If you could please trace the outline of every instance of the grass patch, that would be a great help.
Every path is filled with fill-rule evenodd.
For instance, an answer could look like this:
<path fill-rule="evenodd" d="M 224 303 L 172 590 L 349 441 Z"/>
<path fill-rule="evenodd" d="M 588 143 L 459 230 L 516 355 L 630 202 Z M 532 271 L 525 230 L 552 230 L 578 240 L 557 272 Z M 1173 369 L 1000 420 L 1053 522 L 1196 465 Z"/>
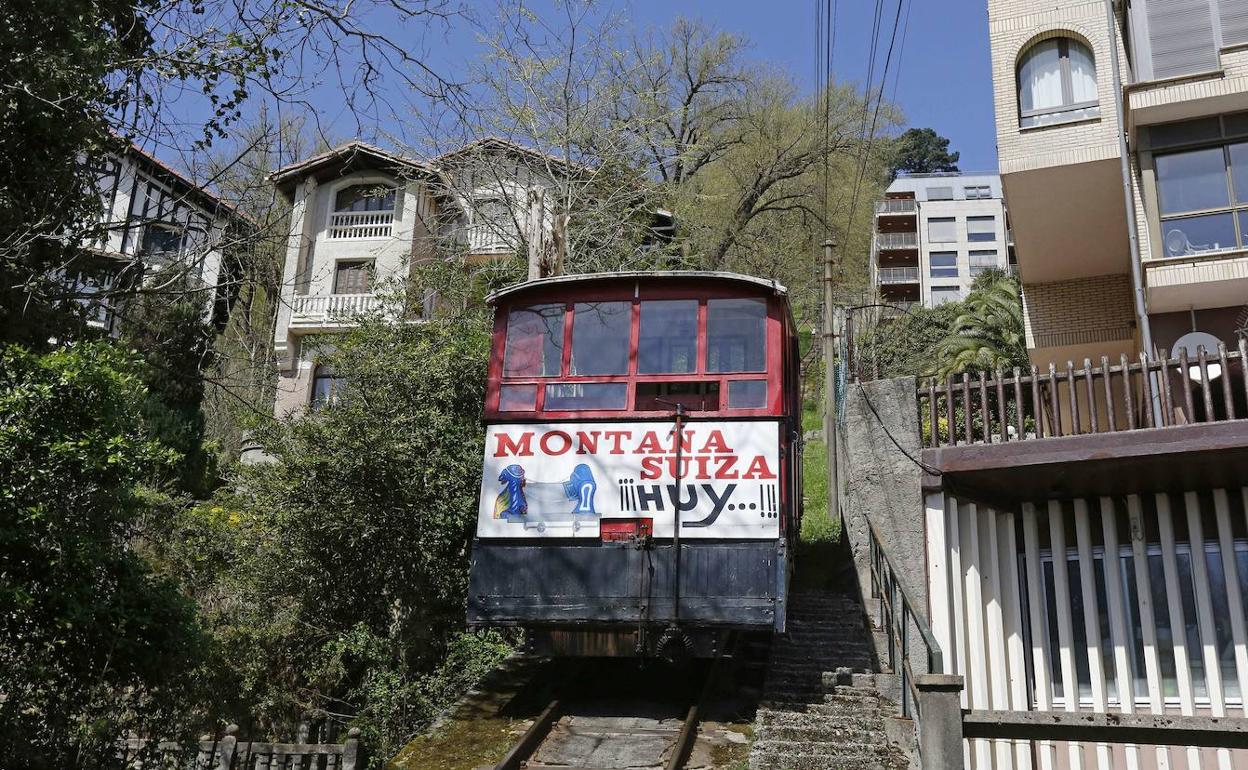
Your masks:
<path fill-rule="evenodd" d="M 822 442 L 811 441 L 805 444 L 803 456 L 803 479 L 805 504 L 799 543 L 797 547 L 792 587 L 795 591 L 817 591 L 831 588 L 838 573 L 840 526 L 839 518 L 830 516 L 828 510 L 827 446 Z"/>

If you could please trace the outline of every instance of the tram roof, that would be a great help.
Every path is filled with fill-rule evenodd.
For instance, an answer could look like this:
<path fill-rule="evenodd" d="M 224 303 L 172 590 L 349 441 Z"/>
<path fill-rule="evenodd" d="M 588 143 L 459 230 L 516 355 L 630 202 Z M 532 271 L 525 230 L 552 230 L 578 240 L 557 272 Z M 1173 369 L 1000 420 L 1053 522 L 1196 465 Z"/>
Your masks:
<path fill-rule="evenodd" d="M 764 288 L 777 295 L 787 296 L 787 288 L 774 280 L 725 271 L 622 271 L 563 275 L 522 282 L 492 292 L 486 298 L 487 303 L 493 305 L 506 298 L 518 293 L 550 287 L 558 287 L 586 283 L 636 280 L 657 281 L 712 280 L 739 284 L 757 288 Z"/>

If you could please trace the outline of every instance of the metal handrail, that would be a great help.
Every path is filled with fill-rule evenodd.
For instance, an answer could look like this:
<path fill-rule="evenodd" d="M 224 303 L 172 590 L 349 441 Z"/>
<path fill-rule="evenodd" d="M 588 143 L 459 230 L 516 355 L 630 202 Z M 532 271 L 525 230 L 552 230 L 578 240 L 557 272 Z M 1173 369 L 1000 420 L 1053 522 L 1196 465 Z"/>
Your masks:
<path fill-rule="evenodd" d="M 879 601 L 882 624 L 888 638 L 889 668 L 901 676 L 901 715 L 908 718 L 916 711 L 914 677 L 910 663 L 909 646 L 909 628 L 912 621 L 918 630 L 927 652 L 928 673 L 944 673 L 943 651 L 923 615 L 915 611 L 915 603 L 897 576 L 898 572 L 883 545 L 883 539 L 873 523 L 868 519 L 870 550 L 872 597 Z"/>

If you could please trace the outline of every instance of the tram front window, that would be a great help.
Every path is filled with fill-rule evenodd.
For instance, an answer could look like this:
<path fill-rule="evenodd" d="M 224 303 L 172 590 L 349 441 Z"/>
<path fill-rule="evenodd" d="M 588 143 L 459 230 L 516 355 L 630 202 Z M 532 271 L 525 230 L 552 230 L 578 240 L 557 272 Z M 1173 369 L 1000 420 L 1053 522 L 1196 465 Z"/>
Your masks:
<path fill-rule="evenodd" d="M 627 383 L 558 383 L 546 385 L 545 396 L 545 409 L 553 411 L 568 411 L 622 409 L 627 407 Z"/>
<path fill-rule="evenodd" d="M 640 319 L 638 357 L 638 372 L 644 374 L 691 373 L 696 370 L 698 300 L 649 300 L 640 302 Z"/>
<path fill-rule="evenodd" d="M 512 309 L 508 315 L 504 361 L 504 375 L 508 377 L 530 377 L 559 376 L 561 367 L 564 332 L 564 306 L 560 304 L 546 304 Z"/>
<path fill-rule="evenodd" d="M 766 367 L 766 327 L 767 305 L 766 300 L 741 298 L 737 299 L 712 299 L 707 301 L 707 371 L 721 373 L 744 372 L 764 372 Z"/>
<path fill-rule="evenodd" d="M 571 375 L 576 376 L 610 375 L 627 374 L 628 368 L 631 316 L 631 303 L 624 301 L 576 303 L 574 309 Z"/>

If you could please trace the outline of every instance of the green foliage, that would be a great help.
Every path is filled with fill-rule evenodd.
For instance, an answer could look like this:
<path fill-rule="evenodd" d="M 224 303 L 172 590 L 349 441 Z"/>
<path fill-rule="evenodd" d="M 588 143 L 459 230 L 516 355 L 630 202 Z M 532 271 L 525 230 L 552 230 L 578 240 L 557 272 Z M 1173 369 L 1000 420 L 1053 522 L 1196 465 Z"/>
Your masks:
<path fill-rule="evenodd" d="M 205 318 L 201 294 L 185 293 L 176 287 L 167 294 L 141 294 L 127 304 L 122 327 L 122 341 L 140 352 L 144 359 L 143 380 L 148 392 L 142 409 L 144 419 L 152 436 L 179 454 L 179 460 L 170 468 L 158 468 L 151 481 L 158 483 L 171 483 L 177 490 L 197 496 L 206 496 L 216 484 L 216 457 L 204 444 L 204 415 L 201 409 L 205 391 L 204 373 L 212 364 L 214 331 Z"/>
<path fill-rule="evenodd" d="M 962 306 L 962 311 L 955 319 L 949 334 L 941 341 L 936 350 L 937 363 L 936 374 L 942 378 L 963 371 L 988 371 L 1026 365 L 1028 359 L 1025 340 L 1020 285 L 1016 280 L 999 271 L 992 271 L 978 277 Z"/>
<path fill-rule="evenodd" d="M 190 672 L 203 644 L 192 610 L 171 584 L 153 575 L 128 545 L 145 504 L 137 483 L 153 468 L 175 461 L 175 455 L 143 434 L 141 414 L 145 395 L 137 362 L 112 346 L 96 342 L 39 356 L 12 346 L 0 352 L 0 736 L 7 767 L 86 767 L 100 761 L 124 729 L 168 731 L 181 717 Z"/>
<path fill-rule="evenodd" d="M 895 178 L 899 173 L 926 173 L 958 171 L 959 152 L 948 152 L 950 140 L 937 134 L 932 128 L 910 128 L 891 142 L 891 178 Z"/>
<path fill-rule="evenodd" d="M 883 378 L 930 375 L 938 370 L 937 348 L 953 329 L 955 320 L 961 312 L 961 303 L 946 303 L 933 308 L 926 308 L 914 305 L 909 312 L 885 319 L 865 331 L 856 341 L 857 363 L 860 378 Z"/>
<path fill-rule="evenodd" d="M 361 726 L 372 750 L 385 760 L 509 649 L 500 636 L 463 634 L 469 546 L 475 519 L 483 436 L 480 420 L 490 328 L 479 311 L 451 320 L 395 325 L 378 318 L 362 318 L 360 326 L 335 337 L 322 356 L 344 380 L 337 405 L 257 428 L 257 435 L 275 461 L 242 468 L 213 501 L 179 513 L 146 539 L 155 559 L 195 596 L 230 676 L 214 682 L 213 700 L 250 734 L 291 735 L 302 720 Z"/>

